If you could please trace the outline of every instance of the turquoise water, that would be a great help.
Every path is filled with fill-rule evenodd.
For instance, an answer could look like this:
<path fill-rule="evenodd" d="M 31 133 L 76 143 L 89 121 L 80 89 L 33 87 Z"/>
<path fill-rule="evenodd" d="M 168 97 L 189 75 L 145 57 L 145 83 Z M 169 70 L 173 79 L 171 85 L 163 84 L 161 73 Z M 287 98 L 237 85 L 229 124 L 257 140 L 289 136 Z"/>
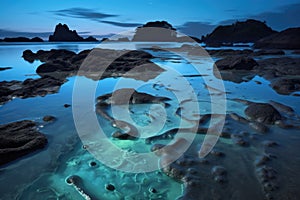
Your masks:
<path fill-rule="evenodd" d="M 84 148 L 76 129 L 73 118 L 72 108 L 64 108 L 63 104 L 72 104 L 74 83 L 79 80 L 88 84 L 98 84 L 94 97 L 114 91 L 115 84 L 119 83 L 118 87 L 129 87 L 133 84 L 143 84 L 138 90 L 156 95 L 167 96 L 174 99 L 168 103 L 172 106 L 166 109 L 168 120 L 160 132 L 173 128 L 179 127 L 179 120 L 183 121 L 181 127 L 189 127 L 193 125 L 188 121 L 180 119 L 175 113 L 181 98 L 185 100 L 196 101 L 199 108 L 193 108 L 194 104 L 185 103 L 181 105 L 183 109 L 182 114 L 184 118 L 192 119 L 199 114 L 210 113 L 212 104 L 217 104 L 220 102 L 211 102 L 211 97 L 204 84 L 210 84 L 210 79 L 214 79 L 211 73 L 212 65 L 209 59 L 201 57 L 194 57 L 194 62 L 199 63 L 203 77 L 187 77 L 178 85 L 178 78 L 182 78 L 182 75 L 192 75 L 197 74 L 197 70 L 187 61 L 172 53 L 158 52 L 149 52 L 161 58 L 154 58 L 153 62 L 168 70 L 147 83 L 130 79 L 107 79 L 96 82 L 85 77 L 70 77 L 57 94 L 53 94 L 42 97 L 23 99 L 16 98 L 0 107 L 0 124 L 26 119 L 34 120 L 39 123 L 39 129 L 47 136 L 49 143 L 46 149 L 29 155 L 0 168 L 0 199 L 84 199 L 76 189 L 65 182 L 68 176 L 77 175 L 82 178 L 82 186 L 85 192 L 94 199 L 175 199 L 183 193 L 183 184 L 175 181 L 158 170 L 146 173 L 127 173 L 110 168 L 99 161 Z M 47 43 L 45 44 L 28 44 L 0 45 L 0 67 L 11 66 L 13 69 L 0 72 L 0 81 L 7 80 L 24 80 L 28 78 L 37 78 L 35 71 L 40 62 L 30 64 L 22 59 L 22 52 L 27 49 L 34 50 L 67 49 L 77 52 L 95 47 L 99 44 L 85 43 Z M 299 97 L 279 95 L 269 87 L 269 82 L 257 75 L 253 80 L 239 84 L 224 81 L 224 86 L 227 93 L 227 99 L 226 103 L 227 113 L 234 112 L 243 115 L 244 106 L 229 99 L 240 98 L 264 102 L 272 100 L 288 104 L 300 115 Z M 239 174 L 246 173 L 246 179 L 254 176 L 250 170 L 252 163 L 247 161 L 245 166 L 241 166 L 243 162 L 237 158 L 247 155 L 252 158 L 259 150 L 250 148 L 246 149 L 233 146 L 232 141 L 227 139 L 220 139 L 216 147 L 227 152 L 227 159 L 223 164 L 232 172 L 228 191 L 236 190 L 246 194 L 248 190 L 257 189 L 253 181 L 245 188 L 246 183 L 242 183 L 239 179 Z M 280 140 L 281 148 L 278 152 L 278 171 L 284 176 L 293 176 L 300 177 L 295 172 L 299 167 L 300 158 L 296 150 L 300 140 L 299 131 L 290 131 L 274 128 L 266 138 L 276 138 Z M 125 141 L 111 140 L 115 145 L 127 151 L 142 152 L 149 152 L 151 145 L 145 145 L 144 139 L 139 139 L 135 141 Z M 141 125 L 147 125 L 149 119 L 147 115 L 150 105 L 132 107 L 132 117 L 135 122 Z M 109 137 L 114 128 L 98 115 L 97 119 Z M 42 120 L 44 115 L 54 115 L 58 120 L 47 125 Z M 184 83 L 188 83 L 194 92 L 196 98 L 191 94 L 186 94 Z M 113 184 L 117 189 L 113 192 L 105 190 L 105 184 Z M 203 136 L 198 136 L 193 144 L 195 148 L 203 141 Z M 154 46 L 150 43 L 134 45 L 130 48 L 150 46 Z M 168 69 L 176 70 L 177 74 L 170 76 Z M 210 193 L 201 189 L 200 193 L 207 197 Z M 154 188 L 159 192 L 151 193 L 148 188 Z M 220 194 L 226 194 L 224 188 L 220 190 Z M 96 166 L 89 166 L 92 161 L 96 162 Z M 125 45 L 118 45 L 119 48 L 129 47 Z M 147 134 L 151 134 L 153 130 L 149 128 Z M 288 187 L 283 187 L 282 191 L 288 191 Z M 85 99 L 85 91 L 80 91 Z M 107 49 L 116 47 L 106 45 Z M 126 108 L 118 107 L 120 112 Z M 259 85 L 254 82 L 259 81 L 263 83 Z M 287 182 L 286 178 L 282 178 L 282 182 Z M 110 149 L 102 149 L 108 153 Z M 169 44 L 164 47 L 173 47 Z M 257 197 L 255 192 L 252 197 Z M 299 181 L 293 184 L 298 185 Z M 174 95 L 178 95 L 177 100 Z M 239 156 L 235 157 L 236 152 Z"/>

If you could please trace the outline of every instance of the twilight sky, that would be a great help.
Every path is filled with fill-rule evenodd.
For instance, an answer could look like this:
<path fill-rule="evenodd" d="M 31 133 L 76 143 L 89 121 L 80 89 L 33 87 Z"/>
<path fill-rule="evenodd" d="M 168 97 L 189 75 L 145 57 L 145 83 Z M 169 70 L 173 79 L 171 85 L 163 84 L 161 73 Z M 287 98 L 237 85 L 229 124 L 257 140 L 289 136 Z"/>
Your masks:
<path fill-rule="evenodd" d="M 68 24 L 69 27 L 84 35 L 103 35 L 111 33 L 116 33 L 134 28 L 149 21 L 166 20 L 183 33 L 199 37 L 211 31 L 216 26 L 220 24 L 230 24 L 235 21 L 249 18 L 265 20 L 269 26 L 276 30 L 282 30 L 291 27 L 300 26 L 300 0 L 132 0 L 128 1 L 122 0 L 13 0 L 1 0 L 0 15 L 0 37 L 17 36 L 32 36 L 28 33 L 40 34 L 37 36 L 48 36 L 49 32 L 53 32 L 55 25 L 60 22 Z"/>

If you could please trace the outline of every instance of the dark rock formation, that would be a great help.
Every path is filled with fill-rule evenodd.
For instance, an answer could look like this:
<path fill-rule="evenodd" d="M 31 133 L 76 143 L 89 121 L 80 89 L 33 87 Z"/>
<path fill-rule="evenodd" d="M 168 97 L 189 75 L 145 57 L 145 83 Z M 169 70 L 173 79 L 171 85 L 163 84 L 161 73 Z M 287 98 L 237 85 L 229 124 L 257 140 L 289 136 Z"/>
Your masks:
<path fill-rule="evenodd" d="M 12 69 L 12 67 L 0 67 L 0 71 L 9 70 L 7 69 Z"/>
<path fill-rule="evenodd" d="M 0 125 L 0 165 L 2 165 L 17 159 L 23 156 L 45 147 L 47 143 L 47 139 L 44 135 L 37 131 L 36 124 L 32 121 L 26 120 L 15 122 L 3 125 Z"/>
<path fill-rule="evenodd" d="M 247 57 L 239 56 L 237 57 L 227 57 L 223 59 L 219 60 L 215 63 L 215 66 L 220 70 L 251 70 L 256 66 L 258 66 L 258 64 L 254 59 Z"/>
<path fill-rule="evenodd" d="M 255 41 L 254 47 L 256 48 L 271 49 L 269 48 L 276 49 L 300 49 L 300 36 L 299 38 L 300 32 L 300 28 L 291 28 L 287 29 L 278 33 L 273 34 L 267 37 L 261 39 L 256 42 Z"/>
<path fill-rule="evenodd" d="M 288 77 L 286 78 L 279 78 L 272 81 L 271 86 L 274 90 L 280 94 L 284 94 L 287 95 L 293 92 L 300 91 L 300 77 Z"/>
<path fill-rule="evenodd" d="M 237 22 L 231 25 L 222 26 L 218 26 L 212 33 L 203 38 L 203 40 L 208 46 L 215 45 L 220 45 L 224 43 L 243 43 L 254 42 L 260 39 L 275 33 L 277 33 L 269 27 L 264 23 L 256 20 L 249 19 L 249 20 L 242 22 Z"/>
<path fill-rule="evenodd" d="M 112 93 L 100 96 L 97 99 L 97 105 L 99 106 L 103 106 L 104 104 L 109 105 L 113 104 L 117 105 L 128 104 L 134 104 L 153 103 L 162 103 L 165 101 L 170 100 L 169 98 L 165 97 L 160 97 L 151 95 L 146 93 L 138 92 L 136 90 L 129 88 L 123 88 L 125 89 L 120 89 L 115 91 Z"/>
<path fill-rule="evenodd" d="M 56 120 L 57 119 L 53 116 L 48 115 L 43 117 L 43 121 L 48 122 L 52 122 Z"/>
<path fill-rule="evenodd" d="M 132 40 L 133 41 L 176 41 L 177 38 L 176 29 L 172 27 L 172 25 L 165 21 L 157 21 L 153 22 L 149 22 L 142 26 L 137 28 L 136 31 L 136 32 Z"/>
<path fill-rule="evenodd" d="M 277 120 L 281 120 L 282 118 L 281 114 L 271 105 L 266 103 L 251 103 L 245 110 L 245 114 L 252 120 L 254 120 L 261 123 L 270 124 L 274 124 Z"/>
<path fill-rule="evenodd" d="M 44 96 L 48 94 L 57 93 L 60 87 L 67 80 L 63 80 L 51 77 L 42 77 L 44 78 L 34 79 L 27 79 L 24 81 L 9 81 L 11 82 L 4 81 L 0 82 L 0 104 L 3 104 L 15 97 L 24 98 L 26 98 L 38 96 Z"/>
<path fill-rule="evenodd" d="M 240 83 L 246 81 L 250 81 L 255 75 L 256 74 L 252 71 L 258 64 L 255 60 L 249 57 L 239 56 L 230 56 L 223 59 L 218 60 L 215 64 L 214 67 L 214 75 L 218 78 L 225 80 L 228 80 L 236 83 Z"/>
<path fill-rule="evenodd" d="M 55 41 L 58 42 L 68 42 L 85 41 L 89 41 L 93 42 L 98 40 L 96 39 L 91 36 L 85 39 L 77 34 L 76 30 L 70 30 L 68 26 L 65 24 L 62 25 L 60 22 L 55 28 L 54 34 L 49 36 L 49 41 L 51 42 Z"/>
<path fill-rule="evenodd" d="M 35 60 L 39 60 L 45 62 L 37 68 L 37 73 L 42 76 L 52 76 L 61 78 L 75 75 L 80 68 L 80 74 L 95 80 L 103 79 L 109 77 L 117 77 L 124 76 L 141 80 L 147 80 L 155 78 L 159 74 L 165 70 L 156 65 L 150 60 L 154 57 L 147 52 L 134 50 L 129 52 L 122 50 L 94 49 L 93 51 L 89 50 L 85 50 L 77 54 L 73 52 L 65 50 L 54 50 L 46 51 L 40 50 L 36 53 L 34 53 L 30 50 L 25 50 L 23 53 L 23 58 L 29 62 L 33 62 Z M 87 64 L 79 68 L 87 56 L 89 56 Z"/>
<path fill-rule="evenodd" d="M 41 38 L 37 37 L 32 38 L 32 39 L 24 37 L 18 37 L 16 38 L 5 38 L 2 40 L 0 40 L 0 42 L 44 42 Z"/>

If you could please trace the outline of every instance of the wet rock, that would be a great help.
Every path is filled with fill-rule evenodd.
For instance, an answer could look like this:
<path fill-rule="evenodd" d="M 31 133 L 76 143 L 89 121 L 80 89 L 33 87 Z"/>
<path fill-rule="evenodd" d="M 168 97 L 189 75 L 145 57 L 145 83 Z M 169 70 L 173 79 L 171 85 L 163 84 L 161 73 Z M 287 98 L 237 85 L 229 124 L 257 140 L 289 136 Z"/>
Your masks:
<path fill-rule="evenodd" d="M 48 122 L 52 122 L 56 120 L 56 117 L 48 115 L 43 117 L 43 121 Z"/>
<path fill-rule="evenodd" d="M 247 57 L 241 56 L 237 56 L 235 57 L 227 57 L 223 59 L 218 60 L 215 64 L 215 65 L 220 71 L 225 70 L 251 70 L 256 66 L 258 66 L 258 64 L 254 59 Z"/>
<path fill-rule="evenodd" d="M 251 122 L 250 124 L 249 122 L 249 126 L 256 131 L 262 133 L 267 133 L 269 129 L 269 128 L 263 124 L 258 122 Z"/>
<path fill-rule="evenodd" d="M 78 176 L 76 175 L 72 175 L 66 178 L 66 183 L 70 185 L 73 184 L 77 185 L 78 184 L 83 180 Z"/>
<path fill-rule="evenodd" d="M 164 101 L 166 101 L 170 100 L 169 98 L 165 97 L 154 96 L 146 93 L 135 91 L 137 90 L 129 88 L 125 88 L 123 89 L 119 89 L 115 91 L 112 93 L 100 96 L 97 99 L 97 105 L 101 105 L 105 104 L 109 105 L 113 104 L 115 105 L 130 104 L 134 104 L 153 103 L 164 103 Z"/>
<path fill-rule="evenodd" d="M 235 113 L 230 113 L 230 116 L 233 120 L 244 123 L 248 123 L 248 120 L 241 116 Z"/>
<path fill-rule="evenodd" d="M 260 123 L 270 124 L 274 124 L 276 120 L 281 120 L 282 118 L 281 114 L 271 105 L 266 103 L 252 103 L 244 111 L 247 117 L 248 117 L 252 120 L 254 120 Z"/>
<path fill-rule="evenodd" d="M 114 191 L 115 190 L 115 186 L 111 184 L 106 184 L 105 187 L 106 190 L 110 191 Z"/>
<path fill-rule="evenodd" d="M 299 91 L 300 91 L 300 78 L 296 77 L 280 77 L 282 78 L 278 78 L 271 82 L 271 86 L 276 92 L 280 94 L 287 95 L 294 92 Z"/>
<path fill-rule="evenodd" d="M 0 82 L 0 90 L 1 88 L 0 95 L 0 104 L 3 104 L 15 97 L 24 98 L 26 98 L 38 96 L 44 96 L 48 94 L 57 93 L 60 87 L 66 80 L 63 80 L 50 77 L 43 77 L 45 78 L 33 79 L 27 79 L 23 82 L 19 81 L 9 81 L 11 82 L 4 81 Z"/>
<path fill-rule="evenodd" d="M 271 100 L 270 103 L 273 107 L 282 112 L 289 115 L 293 115 L 295 111 L 294 110 L 294 109 L 288 106 L 278 102 Z"/>
<path fill-rule="evenodd" d="M 122 140 L 134 140 L 138 138 L 136 137 L 135 137 L 127 133 L 123 133 L 119 131 L 115 131 L 112 135 L 113 138 L 116 138 Z"/>
<path fill-rule="evenodd" d="M 47 143 L 47 138 L 42 133 L 38 132 L 36 128 L 36 124 L 32 121 L 28 120 L 22 120 L 24 121 L 13 122 L 8 124 L 0 125 L 0 165 L 6 164 L 23 156 L 45 147 Z"/>

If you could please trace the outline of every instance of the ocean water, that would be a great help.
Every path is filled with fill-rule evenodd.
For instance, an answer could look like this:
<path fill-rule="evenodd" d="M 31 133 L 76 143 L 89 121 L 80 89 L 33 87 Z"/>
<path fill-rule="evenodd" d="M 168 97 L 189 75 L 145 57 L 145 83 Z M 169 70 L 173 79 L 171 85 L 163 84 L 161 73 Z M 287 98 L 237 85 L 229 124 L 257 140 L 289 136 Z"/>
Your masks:
<path fill-rule="evenodd" d="M 213 61 L 217 59 L 198 56 L 190 57 L 186 59 L 173 52 L 154 51 L 146 50 L 156 57 L 152 61 L 166 70 L 156 78 L 147 82 L 124 78 L 112 78 L 96 81 L 80 76 L 69 77 L 67 82 L 60 88 L 59 93 L 45 96 L 25 99 L 16 98 L 0 107 L 0 124 L 26 119 L 35 120 L 39 125 L 39 130 L 47 136 L 49 143 L 46 148 L 17 160 L 7 165 L 0 167 L 0 199 L 86 199 L 73 187 L 65 182 L 68 177 L 74 175 L 81 177 L 80 185 L 86 194 L 93 199 L 161 199 L 172 200 L 182 195 L 184 186 L 158 170 L 150 172 L 128 173 L 111 168 L 99 161 L 95 155 L 83 148 L 83 145 L 93 145 L 93 138 L 83 138 L 78 132 L 73 114 L 75 109 L 80 109 L 74 101 L 74 90 L 82 95 L 82 102 L 90 93 L 82 87 L 77 87 L 76 84 L 96 85 L 93 97 L 112 92 L 117 88 L 136 87 L 139 91 L 171 98 L 170 107 L 164 108 L 162 115 L 160 107 L 154 107 L 153 115 L 161 117 L 166 115 L 166 122 L 161 126 L 154 126 L 146 127 L 149 123 L 149 111 L 153 105 L 136 105 L 130 108 L 132 121 L 139 125 L 145 137 L 153 136 L 173 128 L 187 128 L 192 126 L 191 120 L 197 120 L 200 115 L 217 111 L 229 113 L 234 112 L 244 116 L 243 110 L 245 106 L 230 99 L 240 98 L 252 101 L 263 102 L 274 100 L 289 105 L 300 115 L 299 97 L 293 96 L 279 95 L 269 86 L 269 82 L 262 77 L 256 76 L 251 81 L 238 84 L 227 81 L 215 83 L 216 78 L 212 74 Z M 225 166 L 228 170 L 229 176 L 227 185 L 223 187 L 219 185 L 210 185 L 225 199 L 230 199 L 228 192 L 234 200 L 241 196 L 245 199 L 263 199 L 262 193 L 255 176 L 253 166 L 253 158 L 262 151 L 261 147 L 253 146 L 244 148 L 233 144 L 232 140 L 220 138 L 215 148 L 222 150 L 226 155 L 226 160 L 222 160 L 216 164 Z M 277 168 L 281 184 L 278 196 L 289 192 L 291 196 L 300 194 L 295 188 L 300 185 L 299 178 L 300 158 L 297 150 L 300 140 L 300 130 L 284 130 L 272 126 L 269 134 L 261 136 L 262 140 L 276 140 L 280 145 L 274 152 L 278 158 L 273 163 Z M 56 49 L 65 49 L 77 52 L 87 49 L 95 48 L 100 44 L 86 43 L 47 43 L 39 44 L 20 43 L 16 44 L 0 44 L 0 67 L 12 67 L 12 69 L 0 72 L 0 81 L 21 80 L 38 77 L 34 70 L 42 63 L 36 61 L 31 64 L 22 59 L 22 52 L 27 49 L 34 51 Z M 144 137 L 134 141 L 125 141 L 113 140 L 110 136 L 114 129 L 111 125 L 100 116 L 96 117 L 106 136 L 105 140 L 129 153 L 134 152 L 141 153 L 150 151 L 151 145 L 146 145 Z M 131 49 L 151 47 L 157 45 L 150 43 L 116 44 L 112 43 L 101 46 L 103 48 Z M 115 112 L 124 114 L 116 117 L 121 120 L 127 121 L 128 107 L 117 106 Z M 219 89 L 224 87 L 226 94 L 224 103 L 218 97 L 220 91 L 215 90 L 208 91 L 206 85 Z M 204 135 L 197 135 L 191 145 L 191 149 L 200 149 L 199 145 L 204 139 Z M 118 155 L 114 155 L 110 148 L 97 149 L 110 155 L 113 162 L 119 162 Z M 53 115 L 58 119 L 51 124 L 44 123 L 41 118 L 46 115 Z M 211 193 L 206 186 L 198 190 L 205 200 Z M 106 184 L 113 184 L 117 190 L 112 192 L 105 189 Z M 159 44 L 165 48 L 177 47 L 182 44 Z M 182 118 L 175 114 L 180 104 Z M 64 108 L 63 104 L 72 104 L 71 108 Z M 90 110 L 81 110 L 80 113 L 88 113 Z M 156 193 L 151 192 L 151 188 L 156 189 Z M 168 140 L 158 141 L 165 144 Z M 95 162 L 96 166 L 91 166 L 91 162 Z M 259 81 L 263 84 L 258 85 L 255 81 Z M 191 76 L 200 74 L 203 76 Z"/>

